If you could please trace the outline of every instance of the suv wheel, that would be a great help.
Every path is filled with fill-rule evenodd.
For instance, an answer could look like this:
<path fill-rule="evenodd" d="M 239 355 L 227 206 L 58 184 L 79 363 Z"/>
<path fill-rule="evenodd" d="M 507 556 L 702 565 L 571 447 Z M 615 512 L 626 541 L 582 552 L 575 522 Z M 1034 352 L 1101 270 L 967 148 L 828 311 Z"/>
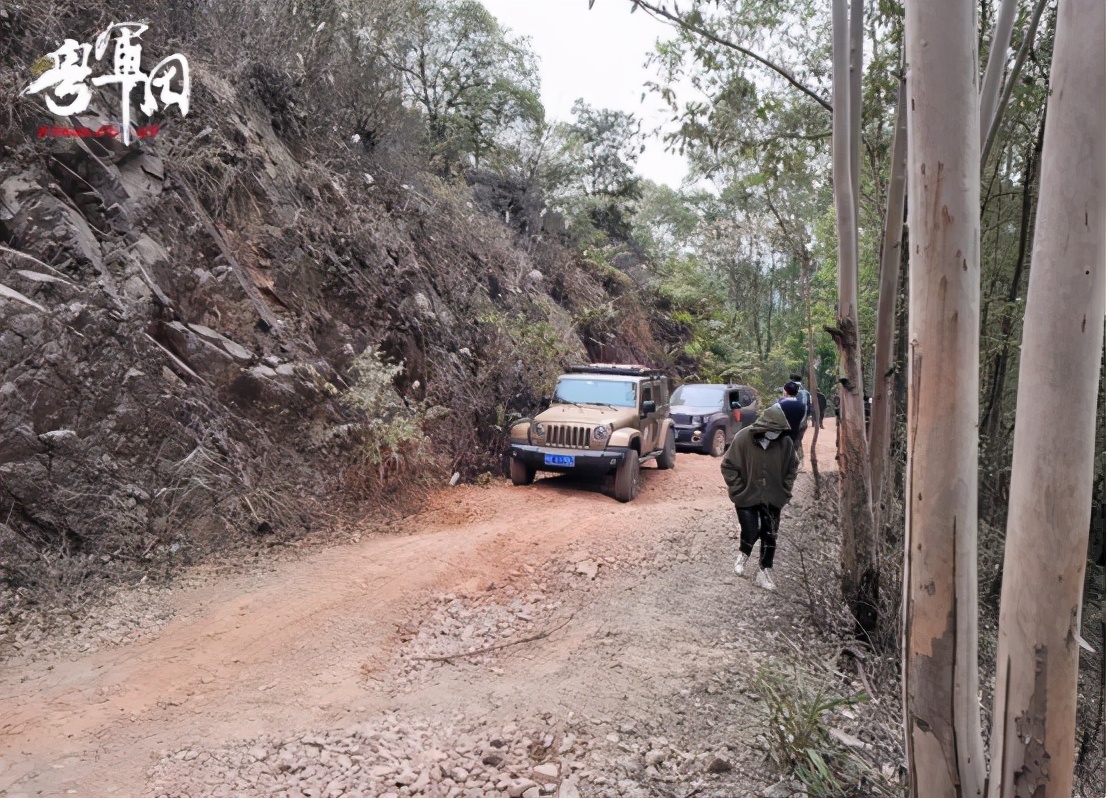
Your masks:
<path fill-rule="evenodd" d="M 640 466 L 637 451 L 629 450 L 623 462 L 616 471 L 614 490 L 615 498 L 622 502 L 629 502 L 634 498 L 638 490 Z"/>
<path fill-rule="evenodd" d="M 725 430 L 721 427 L 715 429 L 710 440 L 710 444 L 709 453 L 714 457 L 722 457 L 726 451 L 726 439 Z"/>
<path fill-rule="evenodd" d="M 528 467 L 518 460 L 513 458 L 510 462 L 510 475 L 512 483 L 517 486 L 529 485 L 534 481 L 535 473 L 534 469 Z"/>
<path fill-rule="evenodd" d="M 667 433 L 666 439 L 662 453 L 657 457 L 657 464 L 659 469 L 672 469 L 676 461 L 676 450 L 674 432 L 671 426 Z"/>

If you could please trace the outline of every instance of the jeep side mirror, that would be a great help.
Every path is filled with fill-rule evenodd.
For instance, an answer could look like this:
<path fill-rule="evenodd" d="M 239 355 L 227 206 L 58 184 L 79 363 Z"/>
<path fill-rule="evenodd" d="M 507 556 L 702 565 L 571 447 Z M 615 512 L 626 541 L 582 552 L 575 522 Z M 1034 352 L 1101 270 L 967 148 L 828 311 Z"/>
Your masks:
<path fill-rule="evenodd" d="M 642 403 L 642 415 L 648 415 L 656 412 L 657 406 L 655 402 L 651 400 L 647 400 Z"/>

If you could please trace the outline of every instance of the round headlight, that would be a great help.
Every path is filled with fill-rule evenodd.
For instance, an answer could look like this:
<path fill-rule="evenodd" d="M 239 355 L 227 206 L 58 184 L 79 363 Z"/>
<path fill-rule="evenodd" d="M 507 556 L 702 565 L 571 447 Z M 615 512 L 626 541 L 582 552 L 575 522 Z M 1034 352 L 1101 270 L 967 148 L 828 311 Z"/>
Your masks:
<path fill-rule="evenodd" d="M 693 416 L 691 420 L 694 425 L 700 425 L 704 420 L 703 416 Z"/>
<path fill-rule="evenodd" d="M 610 433 L 610 428 L 606 425 L 600 425 L 595 428 L 593 432 L 593 438 L 599 441 L 606 439 Z"/>
<path fill-rule="evenodd" d="M 535 422 L 533 425 L 533 433 L 538 437 L 543 437 L 545 434 L 545 429 L 544 425 L 540 422 Z"/>

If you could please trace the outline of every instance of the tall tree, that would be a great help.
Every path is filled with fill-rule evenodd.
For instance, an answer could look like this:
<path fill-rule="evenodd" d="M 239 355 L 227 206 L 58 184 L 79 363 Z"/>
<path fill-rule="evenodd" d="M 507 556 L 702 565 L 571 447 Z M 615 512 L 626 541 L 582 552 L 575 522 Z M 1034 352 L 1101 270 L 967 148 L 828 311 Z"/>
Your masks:
<path fill-rule="evenodd" d="M 598 231 L 613 240 L 626 241 L 631 239 L 634 204 L 642 195 L 642 179 L 634 172 L 634 166 L 644 147 L 640 121 L 627 112 L 593 107 L 580 98 L 572 106 L 574 122 L 558 126 L 560 171 L 550 193 L 569 216 L 580 240 L 587 238 L 590 231 Z"/>
<path fill-rule="evenodd" d="M 1015 436 L 1000 615 L 990 794 L 993 798 L 1067 798 L 1072 794 L 1078 655 L 1081 642 L 1081 609 L 1090 516 L 1098 382 L 1104 332 L 1105 302 L 1105 5 L 1103 0 L 1069 0 L 1059 3 L 1042 158 L 1042 171 L 1020 362 Z M 1064 419 L 1045 422 L 1037 408 L 1065 408 Z"/>
<path fill-rule="evenodd" d="M 514 39 L 477 0 L 406 0 L 397 4 L 396 13 L 401 22 L 383 33 L 377 45 L 384 58 L 402 77 L 406 100 L 425 114 L 432 151 L 441 157 L 446 168 L 479 164 L 496 147 L 499 134 L 520 120 L 541 126 L 544 111 L 539 98 L 538 67 L 525 39 Z"/>
<path fill-rule="evenodd" d="M 991 42 L 989 56 L 982 81 L 980 100 L 980 129 L 981 143 L 983 150 L 993 115 L 996 111 L 1000 101 L 1001 83 L 1007 59 L 1007 55 L 1015 21 L 1018 4 L 1016 0 L 1001 0 L 998 12 L 996 28 Z"/>
<path fill-rule="evenodd" d="M 1038 0 L 1033 10 L 1025 33 L 1010 72 L 998 99 L 991 106 L 991 116 L 987 120 L 984 113 L 985 105 L 991 101 L 983 90 L 982 99 L 982 126 L 981 137 L 982 143 L 980 160 L 983 171 L 1000 126 L 1000 122 L 1013 91 L 1019 79 L 1023 65 L 1030 52 L 1041 16 L 1047 4 L 1047 0 Z M 992 57 L 987 70 L 992 68 Z M 1011 0 L 1004 0 L 1006 6 Z"/>
<path fill-rule="evenodd" d="M 860 353 L 858 310 L 857 190 L 852 181 L 852 151 L 861 145 L 852 135 L 850 48 L 848 0 L 832 0 L 833 73 L 833 126 L 832 145 L 834 196 L 837 225 L 839 291 L 836 328 L 828 328 L 840 352 L 839 460 L 840 468 L 840 514 L 842 534 L 842 590 L 861 632 L 870 633 L 876 627 L 878 588 L 877 552 L 864 413 L 864 391 Z"/>
<path fill-rule="evenodd" d="M 895 320 L 903 242 L 906 192 L 907 136 L 906 82 L 901 78 L 890 153 L 890 174 L 887 191 L 883 236 L 880 253 L 879 289 L 877 315 L 870 438 L 870 466 L 875 512 L 880 509 L 889 465 L 893 418 L 892 408 L 893 378 L 895 366 Z"/>
<path fill-rule="evenodd" d="M 906 3 L 905 30 L 908 100 L 908 148 L 910 257 L 909 270 L 908 444 L 903 625 L 904 719 L 910 795 L 914 798 L 964 798 L 983 795 L 985 769 L 977 691 L 977 449 L 980 276 L 979 247 L 980 217 L 978 70 L 976 54 L 976 15 L 973 5 L 943 6 L 921 0 Z"/>

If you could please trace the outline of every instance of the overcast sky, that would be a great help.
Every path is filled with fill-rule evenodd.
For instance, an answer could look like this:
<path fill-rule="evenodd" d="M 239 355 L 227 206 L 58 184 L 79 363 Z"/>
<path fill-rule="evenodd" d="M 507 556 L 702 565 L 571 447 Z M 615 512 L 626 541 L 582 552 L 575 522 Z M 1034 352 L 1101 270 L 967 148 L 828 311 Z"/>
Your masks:
<path fill-rule="evenodd" d="M 530 37 L 532 49 L 540 61 L 542 99 L 549 120 L 572 121 L 571 106 L 580 97 L 594 107 L 616 109 L 633 113 L 642 120 L 644 131 L 651 130 L 669 119 L 658 98 L 650 93 L 641 102 L 645 82 L 656 77 L 653 71 L 643 65 L 657 38 L 670 36 L 670 28 L 640 11 L 632 15 L 629 0 L 597 0 L 590 12 L 587 0 L 481 0 L 490 12 L 516 35 Z M 682 157 L 665 152 L 661 140 L 649 138 L 637 165 L 639 173 L 654 181 L 678 188 L 685 175 L 686 165 Z"/>

